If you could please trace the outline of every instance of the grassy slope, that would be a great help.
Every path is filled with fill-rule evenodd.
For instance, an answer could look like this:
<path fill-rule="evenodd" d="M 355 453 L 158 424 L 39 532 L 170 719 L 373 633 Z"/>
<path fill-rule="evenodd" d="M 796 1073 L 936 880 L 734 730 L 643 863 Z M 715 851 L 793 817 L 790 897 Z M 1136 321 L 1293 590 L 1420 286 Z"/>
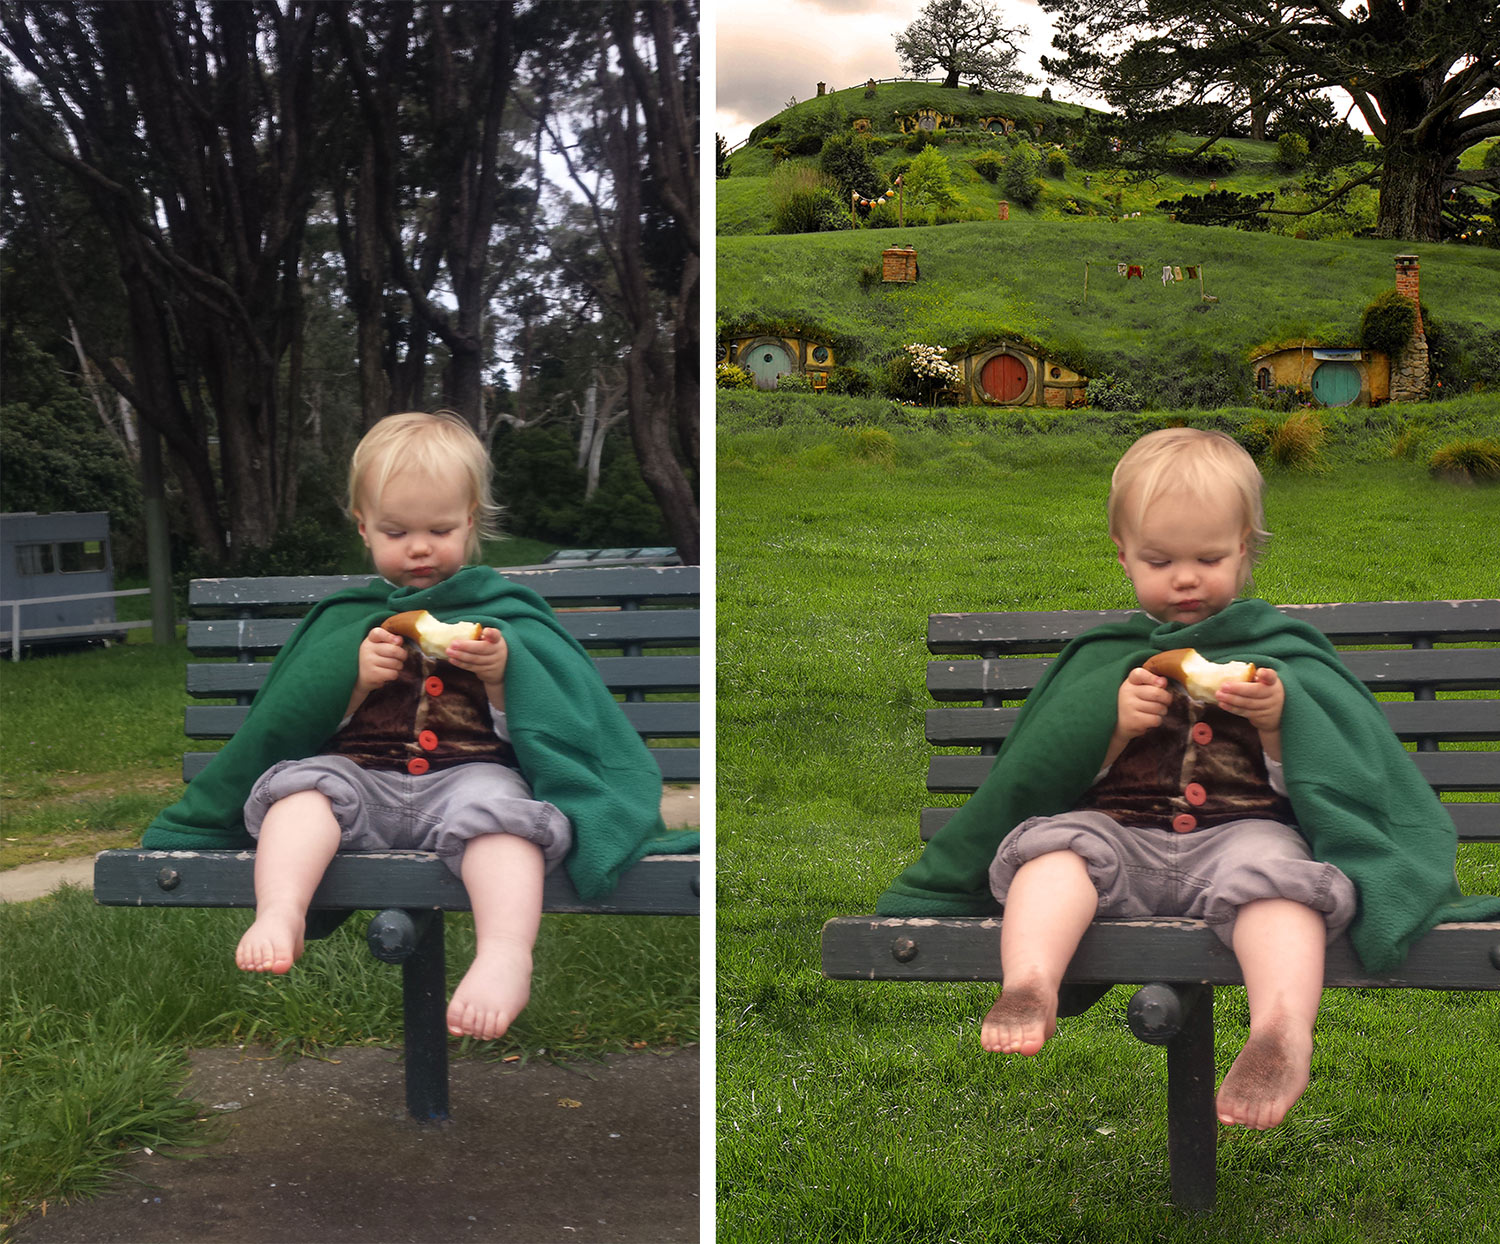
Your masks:
<path fill-rule="evenodd" d="M 1163 1057 L 1124 1030 L 1125 988 L 1076 1020 L 1036 1060 L 987 1058 L 977 1048 L 977 1022 L 994 994 L 986 986 L 829 982 L 818 972 L 818 927 L 827 916 L 864 911 L 917 849 L 916 810 L 927 801 L 922 726 L 925 615 L 949 609 L 1120 608 L 1131 603 L 1102 526 L 1108 471 L 1131 434 L 997 435 L 781 428 L 719 433 L 719 532 L 718 861 L 720 1238 L 771 1241 L 789 1220 L 808 1238 L 881 1241 L 1439 1241 L 1489 1238 L 1500 1204 L 1484 1168 L 1497 1160 L 1500 996 L 1336 990 L 1325 1005 L 1312 1088 L 1286 1126 L 1268 1135 L 1224 1134 L 1218 1211 L 1206 1217 L 1177 1214 L 1167 1205 Z M 1256 578 L 1260 592 L 1277 601 L 1467 596 L 1491 591 L 1500 553 L 1500 489 L 1453 490 L 1366 436 L 1349 435 L 1316 472 L 1268 471 L 1272 546 Z M 1222 1072 L 1246 1035 L 1242 991 L 1219 990 L 1218 1065 Z M 1500 847 L 1465 848 L 1464 887 L 1493 893 L 1500 884 Z"/>

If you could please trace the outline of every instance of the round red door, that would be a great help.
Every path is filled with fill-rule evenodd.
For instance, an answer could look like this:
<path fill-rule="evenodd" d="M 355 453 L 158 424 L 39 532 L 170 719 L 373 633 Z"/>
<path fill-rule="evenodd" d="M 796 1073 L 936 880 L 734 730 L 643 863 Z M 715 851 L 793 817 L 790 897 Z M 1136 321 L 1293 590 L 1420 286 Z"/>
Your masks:
<path fill-rule="evenodd" d="M 1027 368 L 1021 359 L 1011 354 L 997 354 L 985 363 L 981 370 L 980 385 L 985 395 L 993 401 L 1008 402 L 1016 400 L 1026 390 L 1029 380 Z"/>

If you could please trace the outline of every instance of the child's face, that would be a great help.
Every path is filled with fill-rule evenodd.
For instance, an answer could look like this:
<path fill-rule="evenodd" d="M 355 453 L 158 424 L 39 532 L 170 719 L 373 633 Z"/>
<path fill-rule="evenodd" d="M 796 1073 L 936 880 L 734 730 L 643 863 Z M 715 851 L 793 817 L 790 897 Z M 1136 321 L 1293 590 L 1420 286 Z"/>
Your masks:
<path fill-rule="evenodd" d="M 379 497 L 366 502 L 356 514 L 360 535 L 370 550 L 376 570 L 388 580 L 402 587 L 423 588 L 450 577 L 464 565 L 467 540 L 473 524 L 474 506 L 464 486 L 399 473 L 388 481 Z"/>
<path fill-rule="evenodd" d="M 1121 563 L 1131 581 L 1141 608 L 1163 622 L 1191 623 L 1212 616 L 1232 602 L 1248 577 L 1247 528 L 1234 504 L 1207 502 L 1189 496 L 1166 494 L 1150 505 L 1137 527 L 1125 524 L 1115 541 Z"/>

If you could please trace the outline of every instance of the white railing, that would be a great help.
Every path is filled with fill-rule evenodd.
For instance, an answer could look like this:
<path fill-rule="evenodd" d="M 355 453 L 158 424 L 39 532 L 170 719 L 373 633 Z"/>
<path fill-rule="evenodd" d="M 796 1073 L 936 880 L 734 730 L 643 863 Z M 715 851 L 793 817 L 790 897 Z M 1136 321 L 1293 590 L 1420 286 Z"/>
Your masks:
<path fill-rule="evenodd" d="M 18 662 L 22 643 L 25 639 L 82 637 L 92 634 L 109 633 L 152 625 L 150 620 L 84 623 L 55 627 L 34 627 L 23 630 L 20 625 L 21 608 L 28 606 L 70 602 L 89 599 L 149 595 L 152 589 L 140 588 L 66 595 L 0 602 L 0 611 L 10 609 L 10 627 L 8 632 L 0 631 L 0 639 L 10 638 L 11 659 Z"/>

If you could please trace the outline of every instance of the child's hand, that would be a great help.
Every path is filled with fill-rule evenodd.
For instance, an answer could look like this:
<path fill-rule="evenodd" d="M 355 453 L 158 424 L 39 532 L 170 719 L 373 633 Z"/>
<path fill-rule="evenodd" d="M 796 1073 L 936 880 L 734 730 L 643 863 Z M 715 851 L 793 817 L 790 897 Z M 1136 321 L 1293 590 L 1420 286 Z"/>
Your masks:
<path fill-rule="evenodd" d="M 1285 701 L 1285 687 L 1274 670 L 1262 667 L 1257 672 L 1254 682 L 1225 682 L 1217 692 L 1217 702 L 1220 707 L 1249 721 L 1263 736 L 1278 734 Z"/>
<path fill-rule="evenodd" d="M 377 688 L 397 679 L 406 661 L 406 650 L 404 640 L 378 626 L 371 630 L 362 642 L 358 651 L 358 677 L 356 692 L 362 697 Z"/>
<path fill-rule="evenodd" d="M 1168 680 L 1141 667 L 1134 668 L 1121 685 L 1118 693 L 1116 737 L 1127 741 L 1143 735 L 1160 724 L 1166 715 L 1171 702 Z"/>
<path fill-rule="evenodd" d="M 485 627 L 478 640 L 457 640 L 450 644 L 446 659 L 453 664 L 476 675 L 485 686 L 492 702 L 498 708 L 503 708 L 504 677 L 508 661 L 508 647 L 501 632 L 493 627 Z"/>

